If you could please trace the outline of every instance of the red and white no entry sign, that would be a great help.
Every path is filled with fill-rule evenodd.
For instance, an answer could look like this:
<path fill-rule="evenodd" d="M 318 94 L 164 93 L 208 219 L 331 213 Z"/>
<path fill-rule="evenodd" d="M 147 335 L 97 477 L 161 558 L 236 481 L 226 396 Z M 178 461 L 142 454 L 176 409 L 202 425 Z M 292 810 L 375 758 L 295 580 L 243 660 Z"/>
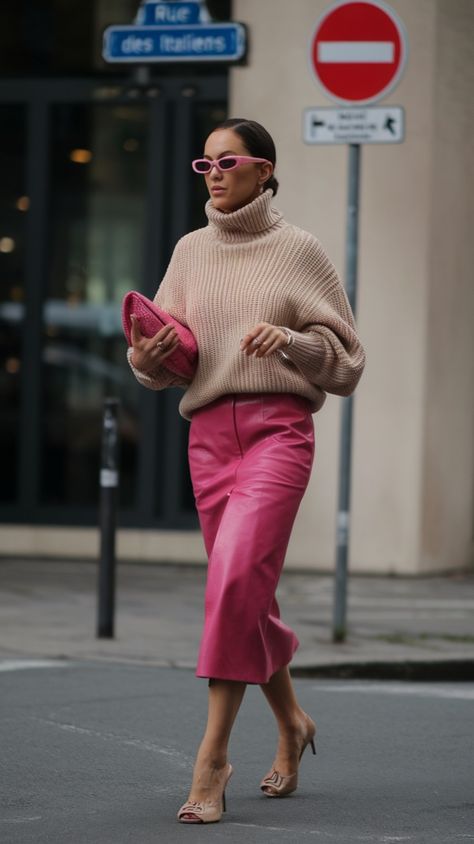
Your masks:
<path fill-rule="evenodd" d="M 403 24 L 391 8 L 379 0 L 340 0 L 325 11 L 318 22 L 311 43 L 311 64 L 319 82 L 329 97 L 339 103 L 359 104 L 373 102 L 385 96 L 398 82 L 404 67 L 407 51 L 407 39 Z"/>

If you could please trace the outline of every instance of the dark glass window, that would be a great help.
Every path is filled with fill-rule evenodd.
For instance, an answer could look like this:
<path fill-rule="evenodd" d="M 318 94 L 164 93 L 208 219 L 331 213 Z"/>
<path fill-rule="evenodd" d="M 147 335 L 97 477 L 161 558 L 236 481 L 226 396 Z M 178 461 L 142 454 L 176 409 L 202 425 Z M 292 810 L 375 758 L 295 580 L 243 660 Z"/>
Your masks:
<path fill-rule="evenodd" d="M 0 514 L 9 521 L 95 524 L 98 502 L 103 402 L 107 396 L 120 399 L 120 500 L 122 525 L 195 527 L 196 517 L 187 461 L 188 423 L 176 414 L 181 390 L 147 391 L 135 381 L 126 361 L 126 346 L 121 324 L 121 304 L 124 293 L 133 288 L 153 296 L 178 237 L 207 223 L 203 208 L 208 198 L 204 180 L 193 173 L 189 161 L 201 152 L 206 135 L 226 116 L 226 71 L 222 68 L 196 79 L 191 75 L 139 84 L 126 77 L 109 82 L 101 79 L 29 79 L 5 81 L 0 90 L 0 273 Z"/>
<path fill-rule="evenodd" d="M 141 274 L 145 212 L 148 107 L 137 105 L 95 106 L 77 104 L 52 106 L 51 115 L 51 238 L 45 301 L 43 310 L 44 338 L 43 344 L 44 388 L 42 412 L 41 496 L 43 504 L 92 506 L 96 501 L 100 453 L 102 400 L 109 395 L 121 398 L 121 504 L 129 507 L 133 504 L 137 439 L 139 387 L 130 377 L 121 323 L 121 301 L 127 291 L 136 287 Z"/>
<path fill-rule="evenodd" d="M 1 104 L 0 109 L 0 124 L 2 128 L 0 135 L 0 467 L 0 502 L 14 502 L 17 496 L 19 444 L 18 425 L 20 406 L 20 388 L 22 361 L 21 344 L 25 294 L 24 285 L 25 230 L 30 198 L 25 195 L 25 128 L 26 109 L 19 105 Z"/>

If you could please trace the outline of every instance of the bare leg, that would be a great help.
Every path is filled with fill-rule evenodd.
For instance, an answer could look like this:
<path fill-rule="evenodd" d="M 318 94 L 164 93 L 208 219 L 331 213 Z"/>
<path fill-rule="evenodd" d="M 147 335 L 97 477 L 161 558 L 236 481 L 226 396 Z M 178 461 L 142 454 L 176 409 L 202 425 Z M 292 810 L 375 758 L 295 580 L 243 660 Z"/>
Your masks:
<path fill-rule="evenodd" d="M 312 720 L 304 711 L 299 704 L 296 697 L 288 667 L 284 667 L 274 674 L 266 684 L 262 684 L 261 688 L 275 716 L 279 732 L 279 740 L 273 768 L 285 776 L 289 775 L 297 771 L 301 750 L 314 733 L 315 726 Z"/>
<path fill-rule="evenodd" d="M 212 679 L 209 684 L 208 717 L 206 729 L 198 751 L 195 763 L 192 784 L 189 796 L 189 801 L 214 801 L 220 798 L 227 769 L 227 751 L 231 730 L 242 701 L 246 686 L 243 682 L 216 680 Z"/>

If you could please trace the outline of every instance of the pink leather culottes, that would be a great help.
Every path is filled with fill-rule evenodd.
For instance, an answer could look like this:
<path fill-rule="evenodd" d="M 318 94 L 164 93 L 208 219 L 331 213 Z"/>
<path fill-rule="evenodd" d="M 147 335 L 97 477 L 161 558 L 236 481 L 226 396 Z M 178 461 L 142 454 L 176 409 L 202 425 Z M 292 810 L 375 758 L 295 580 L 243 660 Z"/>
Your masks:
<path fill-rule="evenodd" d="M 196 502 L 209 561 L 205 602 L 205 620 L 196 673 L 198 677 L 226 679 L 251 683 L 266 683 L 275 672 L 289 663 L 298 645 L 297 636 L 281 621 L 275 594 L 294 520 L 310 476 L 314 451 L 314 435 L 310 405 L 306 399 L 291 394 L 238 394 L 223 397 L 195 412 L 192 417 L 189 442 L 189 463 Z"/>

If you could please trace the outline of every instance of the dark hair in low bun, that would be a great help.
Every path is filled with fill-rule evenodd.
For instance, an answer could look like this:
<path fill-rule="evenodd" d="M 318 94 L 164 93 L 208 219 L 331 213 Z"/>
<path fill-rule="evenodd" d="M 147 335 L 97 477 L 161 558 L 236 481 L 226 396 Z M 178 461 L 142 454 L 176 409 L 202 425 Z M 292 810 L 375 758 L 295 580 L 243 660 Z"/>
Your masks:
<path fill-rule="evenodd" d="M 250 155 L 254 157 L 264 158 L 271 162 L 275 168 L 276 162 L 276 151 L 274 142 L 271 136 L 268 132 L 262 125 L 255 121 L 243 118 L 230 118 L 217 125 L 214 131 L 222 129 L 231 129 L 239 135 Z M 265 183 L 265 189 L 271 188 L 275 196 L 278 189 L 278 182 L 273 174 Z"/>

